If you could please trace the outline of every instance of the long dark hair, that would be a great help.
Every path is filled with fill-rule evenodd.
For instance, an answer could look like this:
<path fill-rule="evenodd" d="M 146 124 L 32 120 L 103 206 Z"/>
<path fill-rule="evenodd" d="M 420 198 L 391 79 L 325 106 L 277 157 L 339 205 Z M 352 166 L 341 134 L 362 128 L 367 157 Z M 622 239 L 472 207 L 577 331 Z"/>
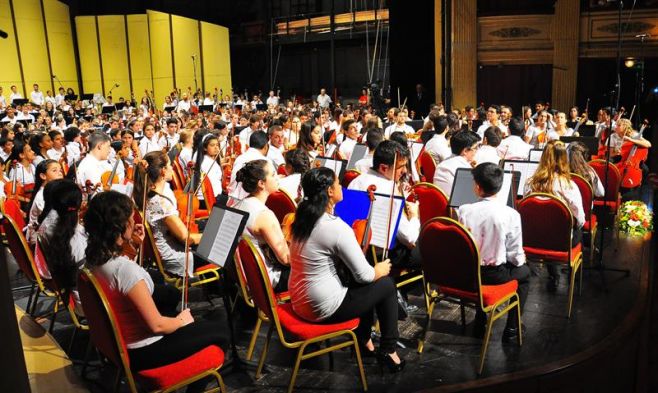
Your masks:
<path fill-rule="evenodd" d="M 41 142 L 42 144 L 44 137 L 49 135 L 48 134 L 44 132 L 40 132 L 35 134 L 31 137 L 29 142 L 30 146 L 35 153 L 37 155 L 41 156 L 45 158 L 42 153 Z"/>
<path fill-rule="evenodd" d="M 266 167 L 269 161 L 264 159 L 259 160 L 256 160 L 246 163 L 244 167 L 239 170 L 236 175 L 236 182 L 241 183 L 244 190 L 250 194 L 252 194 L 258 190 L 258 181 L 265 181 L 267 176 Z"/>
<path fill-rule="evenodd" d="M 314 150 L 316 147 L 313 141 L 312 134 L 315 127 L 314 123 L 309 121 L 302 123 L 300 130 L 299 142 L 298 147 L 308 152 Z"/>
<path fill-rule="evenodd" d="M 196 179 L 201 179 L 201 165 L 203 162 L 207 147 L 212 139 L 218 140 L 218 137 L 212 133 L 207 129 L 200 129 L 195 133 L 194 137 L 194 141 L 193 154 L 196 153 L 196 158 L 194 172 Z M 195 184 L 195 187 L 198 187 L 198 184 Z M 221 158 L 217 157 L 218 161 Z"/>
<path fill-rule="evenodd" d="M 66 179 L 59 179 L 45 184 L 44 195 L 45 205 L 38 221 L 40 224 L 53 209 L 57 213 L 58 217 L 53 229 L 47 234 L 39 239 L 51 273 L 63 291 L 64 300 L 68 298 L 71 289 L 75 286 L 78 267 L 72 253 L 71 242 L 78 224 L 78 214 L 82 200 L 82 194 L 80 189 L 73 181 Z"/>
<path fill-rule="evenodd" d="M 40 175 L 44 174 L 45 175 L 49 166 L 53 164 L 58 165 L 60 164 L 57 161 L 50 159 L 43 160 L 37 165 L 34 176 L 35 178 L 35 184 L 34 189 L 32 193 L 32 196 L 28 205 L 27 210 L 29 212 L 33 204 L 37 194 L 43 185 L 44 181 Z"/>
<path fill-rule="evenodd" d="M 327 191 L 335 182 L 336 176 L 332 169 L 321 167 L 319 168 L 314 168 L 305 173 L 302 179 L 301 183 L 304 193 L 304 198 L 298 206 L 295 216 L 295 220 L 292 225 L 292 234 L 294 240 L 301 243 L 307 240 L 320 217 L 324 214 L 329 203 L 329 197 Z"/>
<path fill-rule="evenodd" d="M 88 209 L 84 217 L 84 226 L 88 236 L 86 252 L 86 264 L 89 266 L 100 266 L 119 253 L 121 247 L 117 245 L 117 240 L 125 231 L 130 217 L 133 213 L 134 204 L 128 196 L 115 191 L 108 191 L 96 195 L 89 203 Z"/>
<path fill-rule="evenodd" d="M 155 193 L 149 187 L 156 182 L 160 176 L 162 170 L 166 167 L 169 160 L 167 154 L 159 150 L 147 153 L 142 159 L 147 163 L 147 168 L 140 164 L 136 165 L 133 193 L 133 198 L 135 203 L 140 210 L 145 209 L 142 205 L 144 198 L 144 193 L 148 191 L 147 198 L 151 198 Z M 147 179 L 145 188 L 145 179 L 148 178 Z"/>

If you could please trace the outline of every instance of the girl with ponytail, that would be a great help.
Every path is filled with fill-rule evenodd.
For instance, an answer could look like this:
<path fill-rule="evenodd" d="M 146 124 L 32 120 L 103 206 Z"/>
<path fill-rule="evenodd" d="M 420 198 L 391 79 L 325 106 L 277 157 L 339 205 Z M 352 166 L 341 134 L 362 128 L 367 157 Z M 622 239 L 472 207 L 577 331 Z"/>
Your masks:
<path fill-rule="evenodd" d="M 290 291 L 293 309 L 299 316 L 312 322 L 338 323 L 359 317 L 360 323 L 355 332 L 365 355 L 375 355 L 370 333 L 375 309 L 380 323 L 381 337 L 378 360 L 394 372 L 402 370 L 405 362 L 398 357 L 395 348 L 399 334 L 397 326 L 398 312 L 395 282 L 388 276 L 391 265 L 388 259 L 373 266 L 369 265 L 356 239 L 351 227 L 334 214 L 334 205 L 342 200 L 342 189 L 337 177 L 330 168 L 313 168 L 302 177 L 304 197 L 298 207 L 292 227 Z M 343 285 L 337 273 L 338 264 L 344 264 L 350 271 L 358 285 L 348 288 Z"/>
<path fill-rule="evenodd" d="M 62 168 L 57 161 L 49 159 L 44 159 L 36 166 L 35 175 L 35 185 L 32 198 L 28 205 L 29 219 L 26 236 L 29 243 L 33 245 L 36 241 L 36 231 L 38 227 L 38 219 L 42 212 L 45 204 L 44 193 L 44 188 L 49 182 L 63 178 Z"/>
<path fill-rule="evenodd" d="M 282 292 L 287 290 L 288 286 L 290 252 L 279 223 L 275 215 L 265 204 L 269 195 L 278 190 L 278 176 L 271 161 L 262 159 L 248 162 L 237 172 L 236 177 L 237 182 L 241 183 L 243 188 L 249 195 L 238 203 L 235 207 L 249 213 L 249 217 L 243 233 L 250 238 L 263 257 L 267 268 L 269 277 L 275 292 Z"/>
<path fill-rule="evenodd" d="M 135 203 L 140 210 L 144 210 L 146 220 L 151 228 L 155 245 L 161 257 L 167 271 L 180 276 L 184 276 L 185 256 L 185 241 L 188 235 L 188 231 L 179 214 L 172 199 L 166 195 L 167 182 L 171 181 L 173 174 L 173 170 L 167 154 L 161 151 L 153 151 L 144 156 L 142 162 L 136 166 L 133 196 Z M 198 244 L 202 235 L 193 233 L 190 235 L 191 244 Z M 191 263 L 188 269 L 188 275 L 192 275 L 194 268 Z M 141 206 L 146 192 L 146 207 Z"/>
<path fill-rule="evenodd" d="M 197 131 L 194 138 L 195 152 L 195 173 L 198 182 L 202 181 L 204 174 L 209 178 L 213 191 L 216 197 L 222 193 L 222 167 L 219 155 L 220 149 L 220 145 L 218 137 L 206 129 Z M 200 187 L 199 189 L 198 198 L 201 203 L 206 205 Z M 211 209 L 213 206 L 200 206 L 207 208 Z M 196 187 L 199 187 L 199 183 L 196 183 Z"/>

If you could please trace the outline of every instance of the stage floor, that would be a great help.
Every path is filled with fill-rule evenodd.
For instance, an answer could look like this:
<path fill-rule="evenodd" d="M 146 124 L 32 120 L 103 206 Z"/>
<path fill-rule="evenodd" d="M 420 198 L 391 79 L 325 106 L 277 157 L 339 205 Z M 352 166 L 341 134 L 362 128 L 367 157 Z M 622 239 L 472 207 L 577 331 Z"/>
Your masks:
<path fill-rule="evenodd" d="M 550 367 L 597 344 L 617 329 L 637 300 L 641 282 L 648 269 L 650 240 L 621 237 L 616 251 L 612 233 L 608 230 L 604 250 L 604 260 L 607 266 L 630 269 L 630 276 L 612 272 L 601 274 L 596 270 L 586 270 L 583 279 L 582 295 L 575 294 L 572 318 L 567 320 L 567 276 L 563 273 L 557 293 L 549 293 L 546 289 L 547 273 L 544 267 L 534 264 L 530 290 L 522 321 L 527 327 L 522 348 L 515 343 L 503 344 L 500 339 L 506 321 L 500 320 L 495 324 L 482 376 L 478 377 L 476 371 L 482 341 L 471 336 L 474 310 L 466 308 L 466 329 L 462 330 L 459 307 L 443 301 L 435 308 L 427 335 L 424 352 L 420 355 L 416 352 L 417 341 L 426 322 L 424 299 L 411 293 L 410 301 L 419 306 L 420 312 L 400 322 L 401 346 L 398 353 L 407 360 L 407 368 L 400 374 L 381 373 L 374 360 L 364 359 L 370 392 L 409 392 L 433 388 L 448 391 L 467 389 L 469 383 L 486 382 L 488 378 L 540 367 Z M 356 364 L 349 350 L 341 350 L 334 354 L 334 369 L 330 371 L 329 356 L 324 356 L 303 362 L 296 384 L 296 392 L 325 392 L 360 391 L 360 384 Z M 266 363 L 270 371 L 255 382 L 253 372 L 227 375 L 223 377 L 230 392 L 281 392 L 286 391 L 295 352 L 285 349 L 273 337 Z M 253 311 L 239 303 L 236 329 L 240 356 L 244 357 L 255 319 Z M 110 366 L 100 370 L 88 369 L 86 382 L 90 390 L 96 392 L 111 390 L 115 372 Z M 215 298 L 213 307 L 201 299 L 191 305 L 196 318 L 219 318 L 226 322 L 225 311 L 220 298 Z M 68 347 L 72 329 L 68 315 L 60 312 L 53 335 L 64 349 Z M 69 356 L 75 361 L 82 361 L 88 335 L 84 331 L 78 337 Z M 259 357 L 267 330 L 266 325 L 261 330 L 254 357 Z M 27 291 L 15 292 L 16 303 L 25 308 Z M 44 300 L 39 308 L 44 311 L 50 305 Z M 604 276 L 608 292 L 604 288 L 602 278 Z M 20 285 L 22 280 L 16 280 L 15 285 Z M 129 391 L 124 384 L 122 391 Z M 78 374 L 82 367 L 76 366 Z"/>

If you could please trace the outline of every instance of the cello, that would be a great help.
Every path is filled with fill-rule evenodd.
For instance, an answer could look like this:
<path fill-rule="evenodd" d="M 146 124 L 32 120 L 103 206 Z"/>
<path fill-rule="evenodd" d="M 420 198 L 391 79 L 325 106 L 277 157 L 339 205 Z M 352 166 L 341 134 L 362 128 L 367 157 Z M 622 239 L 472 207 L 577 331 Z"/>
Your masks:
<path fill-rule="evenodd" d="M 641 164 L 646 161 L 648 157 L 648 148 L 639 146 L 636 144 L 631 142 L 627 142 L 622 145 L 621 152 L 621 161 L 616 164 L 622 175 L 621 187 L 626 188 L 635 188 L 640 186 L 642 182 L 642 174 Z M 649 125 L 648 120 L 645 119 L 640 129 L 639 134 L 641 138 L 644 131 Z"/>

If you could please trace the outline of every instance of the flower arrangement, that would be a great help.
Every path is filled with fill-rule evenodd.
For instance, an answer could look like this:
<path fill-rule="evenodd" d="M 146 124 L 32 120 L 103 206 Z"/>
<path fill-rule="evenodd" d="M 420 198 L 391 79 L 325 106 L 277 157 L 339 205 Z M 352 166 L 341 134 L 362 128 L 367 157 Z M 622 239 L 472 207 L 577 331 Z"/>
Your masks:
<path fill-rule="evenodd" d="M 653 230 L 653 215 L 645 203 L 638 201 L 629 201 L 624 203 L 621 207 L 618 220 L 619 229 L 630 236 L 643 236 Z"/>

